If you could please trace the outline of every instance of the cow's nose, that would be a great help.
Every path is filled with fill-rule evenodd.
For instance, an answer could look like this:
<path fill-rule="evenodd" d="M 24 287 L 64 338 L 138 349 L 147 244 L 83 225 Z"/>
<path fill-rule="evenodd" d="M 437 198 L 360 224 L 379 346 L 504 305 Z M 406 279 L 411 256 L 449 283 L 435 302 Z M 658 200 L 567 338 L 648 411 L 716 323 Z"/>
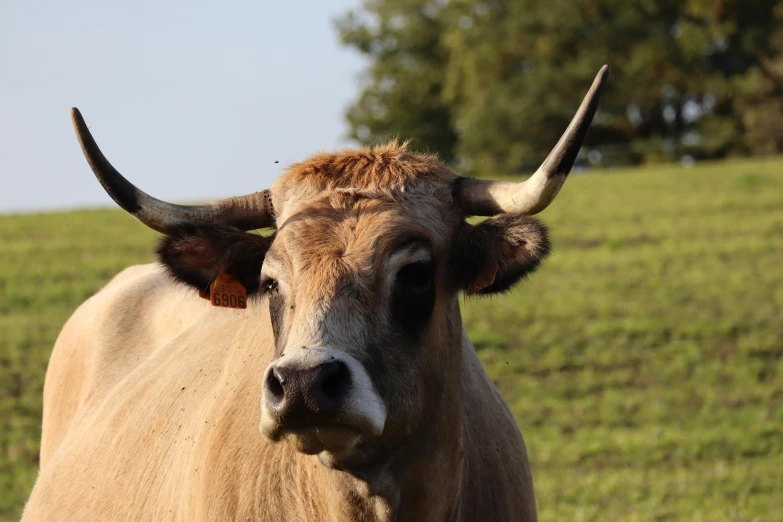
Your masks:
<path fill-rule="evenodd" d="M 276 413 L 281 424 L 287 427 L 294 427 L 302 425 L 311 425 L 327 422 L 339 412 L 350 385 L 350 371 L 343 361 L 330 361 L 310 368 L 301 369 L 282 366 L 270 368 L 265 383 L 267 404 Z"/>

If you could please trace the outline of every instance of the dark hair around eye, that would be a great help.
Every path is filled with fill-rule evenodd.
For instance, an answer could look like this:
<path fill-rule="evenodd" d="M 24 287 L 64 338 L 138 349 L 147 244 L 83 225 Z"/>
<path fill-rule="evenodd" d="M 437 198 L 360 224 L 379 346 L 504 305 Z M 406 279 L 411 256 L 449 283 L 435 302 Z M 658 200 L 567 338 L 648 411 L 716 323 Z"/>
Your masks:
<path fill-rule="evenodd" d="M 418 261 L 405 266 L 397 272 L 396 283 L 397 286 L 404 290 L 413 291 L 424 291 L 432 288 L 435 270 L 434 264 L 430 261 Z"/>
<path fill-rule="evenodd" d="M 278 293 L 278 285 L 277 281 L 268 277 L 264 277 L 261 281 L 259 288 L 263 294 Z"/>
<path fill-rule="evenodd" d="M 415 262 L 405 266 L 398 271 L 391 298 L 390 309 L 394 320 L 399 324 L 411 335 L 415 335 L 428 321 L 433 310 L 435 295 L 435 287 L 434 283 L 435 269 L 433 262 L 428 260 Z"/>

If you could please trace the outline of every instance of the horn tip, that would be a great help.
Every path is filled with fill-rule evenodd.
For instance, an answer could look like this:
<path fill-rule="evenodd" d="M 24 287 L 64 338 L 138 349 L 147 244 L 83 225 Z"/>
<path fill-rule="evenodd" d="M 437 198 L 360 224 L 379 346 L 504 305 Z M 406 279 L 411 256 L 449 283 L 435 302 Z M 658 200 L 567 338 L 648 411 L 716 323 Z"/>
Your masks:
<path fill-rule="evenodd" d="M 81 113 L 78 108 L 72 107 L 70 111 L 71 118 L 72 122 L 77 129 L 86 127 L 85 121 Z"/>
<path fill-rule="evenodd" d="M 602 82 L 606 80 L 610 74 L 610 67 L 608 64 L 604 64 L 601 68 L 598 73 L 598 76 Z"/>

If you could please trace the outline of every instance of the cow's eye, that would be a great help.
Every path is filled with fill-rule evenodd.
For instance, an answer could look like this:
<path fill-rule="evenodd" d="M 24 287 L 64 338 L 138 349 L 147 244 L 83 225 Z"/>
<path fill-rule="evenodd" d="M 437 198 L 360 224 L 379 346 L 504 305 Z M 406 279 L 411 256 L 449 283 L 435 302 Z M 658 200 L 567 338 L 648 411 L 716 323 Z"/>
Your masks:
<path fill-rule="evenodd" d="M 419 261 L 405 266 L 397 273 L 397 285 L 402 289 L 410 291 L 424 291 L 428 290 L 432 287 L 434 275 L 434 264 L 430 261 Z"/>
<path fill-rule="evenodd" d="M 392 317 L 410 333 L 415 335 L 428 321 L 433 309 L 435 292 L 434 283 L 435 268 L 432 261 L 418 261 L 405 266 L 398 271 L 391 301 L 391 307 Z"/>
<path fill-rule="evenodd" d="M 278 290 L 278 283 L 276 280 L 269 278 L 265 278 L 261 284 L 261 288 L 264 293 L 276 293 Z"/>

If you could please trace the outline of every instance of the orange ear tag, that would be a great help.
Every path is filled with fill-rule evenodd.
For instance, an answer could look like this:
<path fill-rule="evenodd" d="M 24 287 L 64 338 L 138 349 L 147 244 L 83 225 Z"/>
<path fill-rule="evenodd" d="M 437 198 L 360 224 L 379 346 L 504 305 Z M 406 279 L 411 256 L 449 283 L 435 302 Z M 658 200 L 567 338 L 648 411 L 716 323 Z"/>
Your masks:
<path fill-rule="evenodd" d="M 472 295 L 488 287 L 493 284 L 500 268 L 496 265 L 488 270 L 484 271 L 477 276 L 476 280 L 472 282 L 467 291 L 467 295 Z"/>
<path fill-rule="evenodd" d="M 246 309 L 247 305 L 247 296 L 245 287 L 233 276 L 228 274 L 222 273 L 210 286 L 209 299 L 213 306 L 229 308 Z"/>

